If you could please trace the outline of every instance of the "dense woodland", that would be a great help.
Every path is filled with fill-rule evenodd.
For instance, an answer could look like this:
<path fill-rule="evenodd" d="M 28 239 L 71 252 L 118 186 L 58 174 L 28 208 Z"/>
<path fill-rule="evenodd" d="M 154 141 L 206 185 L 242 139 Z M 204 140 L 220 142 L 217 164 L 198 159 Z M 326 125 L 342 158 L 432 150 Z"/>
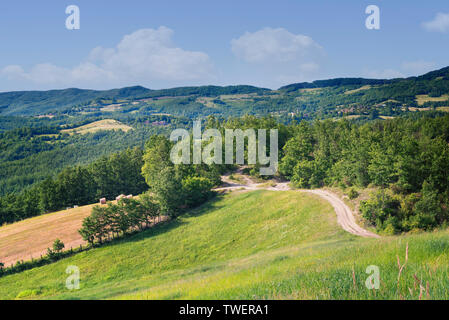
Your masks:
<path fill-rule="evenodd" d="M 294 127 L 293 136 L 284 147 L 284 154 L 280 166 L 280 173 L 292 181 L 298 188 L 315 188 L 324 186 L 355 187 L 363 188 L 374 187 L 378 190 L 371 199 L 361 203 L 361 212 L 366 219 L 380 230 L 390 233 L 415 230 L 430 230 L 438 226 L 447 225 L 449 217 L 449 116 L 436 118 L 404 119 L 371 122 L 360 126 L 347 121 L 329 121 L 309 123 L 304 122 Z"/>

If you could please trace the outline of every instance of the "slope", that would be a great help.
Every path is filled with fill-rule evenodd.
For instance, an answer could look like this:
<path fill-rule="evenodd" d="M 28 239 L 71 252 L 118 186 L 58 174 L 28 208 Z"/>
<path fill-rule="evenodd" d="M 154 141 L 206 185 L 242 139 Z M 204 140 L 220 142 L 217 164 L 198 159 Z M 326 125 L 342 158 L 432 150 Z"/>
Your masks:
<path fill-rule="evenodd" d="M 279 299 L 283 298 L 304 299 L 387 299 L 448 298 L 449 233 L 445 231 L 401 237 L 385 237 L 381 239 L 365 239 L 348 234 L 339 227 L 331 205 L 316 195 L 291 191 L 281 192 L 262 191 L 242 192 L 236 191 L 221 197 L 176 220 L 121 241 L 82 253 L 50 265 L 6 277 L 0 279 L 0 298 L 5 299 L 107 299 L 118 298 L 129 299 Z M 66 268 L 72 265 L 80 268 L 81 290 L 71 291 L 65 288 Z M 380 290 L 366 290 L 365 283 L 368 276 L 365 272 L 369 265 L 380 267 Z M 407 263 L 398 282 L 397 254 L 403 265 L 407 243 L 409 247 Z"/>

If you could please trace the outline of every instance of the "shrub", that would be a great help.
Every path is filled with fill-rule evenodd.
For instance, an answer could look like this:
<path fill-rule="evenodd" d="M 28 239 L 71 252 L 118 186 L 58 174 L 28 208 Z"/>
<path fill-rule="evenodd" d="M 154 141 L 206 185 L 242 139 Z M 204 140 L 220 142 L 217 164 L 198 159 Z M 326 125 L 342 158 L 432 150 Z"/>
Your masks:
<path fill-rule="evenodd" d="M 352 187 L 349 191 L 348 195 L 349 199 L 353 200 L 354 199 L 358 198 L 359 197 L 359 193 L 353 188 Z"/>
<path fill-rule="evenodd" d="M 213 184 L 208 178 L 200 177 L 188 177 L 182 181 L 182 186 L 183 192 L 185 199 L 185 206 L 192 207 L 201 204 L 209 198 L 211 194 L 211 189 Z"/>

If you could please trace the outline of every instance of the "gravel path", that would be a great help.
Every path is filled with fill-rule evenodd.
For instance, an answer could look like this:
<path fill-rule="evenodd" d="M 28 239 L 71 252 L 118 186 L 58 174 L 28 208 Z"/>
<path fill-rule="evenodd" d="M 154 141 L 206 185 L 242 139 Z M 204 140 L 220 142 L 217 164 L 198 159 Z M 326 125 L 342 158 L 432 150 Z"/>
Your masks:
<path fill-rule="evenodd" d="M 329 191 L 317 189 L 319 190 L 298 190 L 296 191 L 311 193 L 319 196 L 328 201 L 334 208 L 338 222 L 343 229 L 348 232 L 358 236 L 364 237 L 381 238 L 377 235 L 364 229 L 357 224 L 353 213 L 351 209 L 335 194 Z M 287 182 L 277 183 L 273 186 L 268 186 L 263 183 L 255 183 L 247 176 L 242 174 L 242 169 L 238 169 L 237 173 L 245 182 L 245 184 L 241 184 L 231 180 L 228 175 L 223 176 L 221 177 L 226 186 L 215 189 L 217 191 L 240 190 L 258 190 L 281 191 L 285 191 L 292 190 Z"/>

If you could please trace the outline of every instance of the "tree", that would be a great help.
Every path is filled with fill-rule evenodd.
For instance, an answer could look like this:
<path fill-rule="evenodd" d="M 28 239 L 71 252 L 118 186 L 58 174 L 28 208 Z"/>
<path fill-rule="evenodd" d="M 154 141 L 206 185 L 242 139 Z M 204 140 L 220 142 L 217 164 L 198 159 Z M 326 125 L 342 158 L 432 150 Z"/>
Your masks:
<path fill-rule="evenodd" d="M 155 184 L 158 184 L 157 180 L 162 170 L 169 167 L 173 167 L 173 164 L 170 159 L 170 153 L 172 145 L 168 139 L 163 136 L 152 136 L 149 141 L 146 145 L 145 151 L 143 156 L 144 164 L 142 168 L 142 173 L 144 177 L 146 182 L 149 186 L 151 190 Z"/>
<path fill-rule="evenodd" d="M 83 238 L 83 240 L 88 241 L 89 244 L 93 246 L 95 238 L 96 222 L 92 216 L 88 216 L 83 220 L 82 227 L 79 231 L 80 234 Z"/>
<path fill-rule="evenodd" d="M 143 209 L 147 228 L 150 224 L 150 220 L 156 222 L 157 217 L 160 222 L 160 214 L 161 212 L 159 206 L 153 196 L 148 192 L 143 194 L 139 197 L 139 201 Z"/>
<path fill-rule="evenodd" d="M 183 204 L 184 196 L 182 188 L 182 183 L 176 176 L 174 168 L 170 167 L 166 167 L 155 176 L 156 179 L 152 181 L 152 191 L 163 215 L 167 215 L 172 217 L 176 216 L 179 212 Z"/>
<path fill-rule="evenodd" d="M 52 260 L 57 260 L 60 256 L 65 246 L 63 242 L 59 239 L 56 239 L 53 244 L 52 248 L 47 248 L 47 253 L 48 257 Z"/>
<path fill-rule="evenodd" d="M 60 239 L 56 239 L 53 244 L 53 251 L 57 253 L 61 253 L 65 246 L 65 245 Z"/>
<path fill-rule="evenodd" d="M 191 207 L 198 205 L 202 203 L 208 199 L 211 195 L 211 189 L 213 184 L 208 178 L 200 177 L 188 177 L 182 180 L 182 186 L 183 194 L 185 199 L 184 202 L 186 206 Z"/>

